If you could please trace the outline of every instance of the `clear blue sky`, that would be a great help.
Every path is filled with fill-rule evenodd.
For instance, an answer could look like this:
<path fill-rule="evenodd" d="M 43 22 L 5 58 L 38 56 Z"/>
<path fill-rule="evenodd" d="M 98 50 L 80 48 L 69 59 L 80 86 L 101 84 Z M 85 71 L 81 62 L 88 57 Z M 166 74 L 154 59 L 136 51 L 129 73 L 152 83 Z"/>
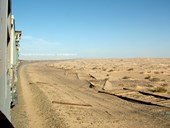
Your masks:
<path fill-rule="evenodd" d="M 43 56 L 45 53 L 47 58 L 52 55 L 62 56 L 62 54 L 66 54 L 80 58 L 107 58 L 152 57 L 170 57 L 170 0 L 13 0 L 13 11 L 16 21 L 16 28 L 23 31 L 23 37 L 21 41 L 21 49 L 20 53 L 22 58 L 38 55 Z"/>

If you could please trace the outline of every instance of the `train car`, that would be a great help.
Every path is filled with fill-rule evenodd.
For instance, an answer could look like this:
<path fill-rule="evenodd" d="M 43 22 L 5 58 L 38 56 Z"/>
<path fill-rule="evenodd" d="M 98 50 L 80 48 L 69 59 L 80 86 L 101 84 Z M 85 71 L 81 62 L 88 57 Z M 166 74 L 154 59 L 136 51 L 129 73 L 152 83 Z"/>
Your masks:
<path fill-rule="evenodd" d="M 11 120 L 10 113 L 11 106 L 15 105 L 16 103 L 16 93 L 17 73 L 18 57 L 19 47 L 19 43 L 21 36 L 22 32 L 20 31 L 16 31 L 15 28 L 15 20 L 13 15 L 12 14 L 12 0 L 0 0 L 0 111 L 6 116 L 8 120 Z"/>
<path fill-rule="evenodd" d="M 9 60 L 10 64 L 8 76 L 9 78 L 9 85 L 11 88 L 11 99 L 12 99 L 11 103 L 11 107 L 13 107 L 16 103 L 17 99 L 16 88 L 18 78 L 17 77 L 17 69 L 19 62 L 18 57 L 19 59 L 19 40 L 20 42 L 22 32 L 20 31 L 16 31 L 15 28 L 15 20 L 13 14 L 11 20 L 12 21 L 11 24 L 11 40 L 9 46 L 10 44 L 9 48 L 10 46 L 10 62 Z"/>

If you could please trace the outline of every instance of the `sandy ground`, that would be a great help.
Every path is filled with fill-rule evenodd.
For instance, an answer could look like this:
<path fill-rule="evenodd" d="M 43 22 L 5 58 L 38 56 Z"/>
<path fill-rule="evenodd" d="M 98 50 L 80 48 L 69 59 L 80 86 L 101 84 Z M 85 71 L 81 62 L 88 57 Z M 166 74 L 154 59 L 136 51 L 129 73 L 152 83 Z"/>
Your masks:
<path fill-rule="evenodd" d="M 148 105 L 127 100 L 122 99 L 115 96 L 97 92 L 100 90 L 133 98 L 148 100 L 155 103 L 152 97 L 141 96 L 135 92 L 128 92 L 122 89 L 123 87 L 152 93 L 169 97 L 170 95 L 170 59 L 102 59 L 100 60 L 78 60 L 60 61 L 38 62 L 22 64 L 19 71 L 18 98 L 18 103 L 11 111 L 13 125 L 17 128 L 68 128 L 66 127 L 75 128 L 170 128 L 170 108 L 163 107 L 152 105 Z M 163 103 L 170 107 L 170 100 L 167 100 Z"/>

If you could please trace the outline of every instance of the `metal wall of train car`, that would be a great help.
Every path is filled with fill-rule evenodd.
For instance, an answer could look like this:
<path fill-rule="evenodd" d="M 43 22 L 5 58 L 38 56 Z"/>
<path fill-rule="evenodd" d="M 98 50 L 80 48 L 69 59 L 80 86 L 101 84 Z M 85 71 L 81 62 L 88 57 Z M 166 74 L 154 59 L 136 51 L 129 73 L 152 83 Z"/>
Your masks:
<path fill-rule="evenodd" d="M 16 71 L 14 60 L 15 56 L 14 55 L 16 45 L 15 44 L 15 23 L 14 16 L 12 16 L 11 19 L 11 39 L 9 44 L 10 52 L 10 57 L 9 55 L 10 59 L 10 66 L 8 70 L 8 79 L 9 85 L 11 88 L 11 97 L 12 101 L 11 102 L 11 106 L 15 105 L 15 96 L 13 95 L 16 91 L 15 82 L 14 83 L 15 79 L 15 69 Z"/>
<path fill-rule="evenodd" d="M 11 22 L 12 20 L 11 24 L 12 28 L 11 26 L 11 55 L 10 62 L 12 66 L 13 66 L 17 65 L 18 61 L 18 55 L 19 57 L 18 52 L 19 48 L 18 50 L 20 38 L 20 36 L 18 40 L 18 34 L 20 33 L 17 33 L 22 31 L 15 31 L 15 19 L 13 15 L 12 16 Z"/>
<path fill-rule="evenodd" d="M 17 81 L 17 73 L 18 61 L 19 53 L 18 55 L 19 51 L 19 43 L 21 36 L 21 31 L 15 31 L 15 21 L 14 16 L 12 16 L 11 29 L 11 40 L 10 45 L 11 49 L 10 62 L 10 67 L 9 80 L 10 84 L 9 82 L 11 89 L 11 97 L 12 99 L 11 106 L 14 106 L 16 104 L 17 100 L 17 94 L 16 90 L 17 91 L 16 87 Z"/>
<path fill-rule="evenodd" d="M 10 53 L 10 49 L 9 45 L 10 41 L 11 23 L 11 0 L 0 0 L 0 110 L 4 113 L 6 117 L 10 120 L 10 105 L 11 101 L 10 86 L 8 84 L 8 72 Z"/>

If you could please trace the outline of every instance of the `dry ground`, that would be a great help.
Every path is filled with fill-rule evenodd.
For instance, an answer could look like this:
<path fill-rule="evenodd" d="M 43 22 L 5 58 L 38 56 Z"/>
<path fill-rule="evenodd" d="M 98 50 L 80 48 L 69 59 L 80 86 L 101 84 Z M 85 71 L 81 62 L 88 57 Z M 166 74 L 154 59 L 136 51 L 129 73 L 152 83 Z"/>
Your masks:
<path fill-rule="evenodd" d="M 170 59 L 107 59 L 103 60 L 77 60 L 61 61 L 37 62 L 25 64 L 22 64 L 19 71 L 18 98 L 18 103 L 12 110 L 12 122 L 16 128 L 68 128 L 66 127 L 75 128 L 170 128 L 170 108 L 166 108 L 152 105 L 147 105 L 121 99 L 115 96 L 99 93 L 98 90 L 103 90 L 112 93 L 116 91 L 117 94 L 121 94 L 124 87 L 130 88 L 132 89 L 146 91 L 152 93 L 166 96 L 170 96 Z M 132 93 L 126 93 L 135 99 L 137 96 Z M 168 106 L 170 102 L 167 100 Z"/>

